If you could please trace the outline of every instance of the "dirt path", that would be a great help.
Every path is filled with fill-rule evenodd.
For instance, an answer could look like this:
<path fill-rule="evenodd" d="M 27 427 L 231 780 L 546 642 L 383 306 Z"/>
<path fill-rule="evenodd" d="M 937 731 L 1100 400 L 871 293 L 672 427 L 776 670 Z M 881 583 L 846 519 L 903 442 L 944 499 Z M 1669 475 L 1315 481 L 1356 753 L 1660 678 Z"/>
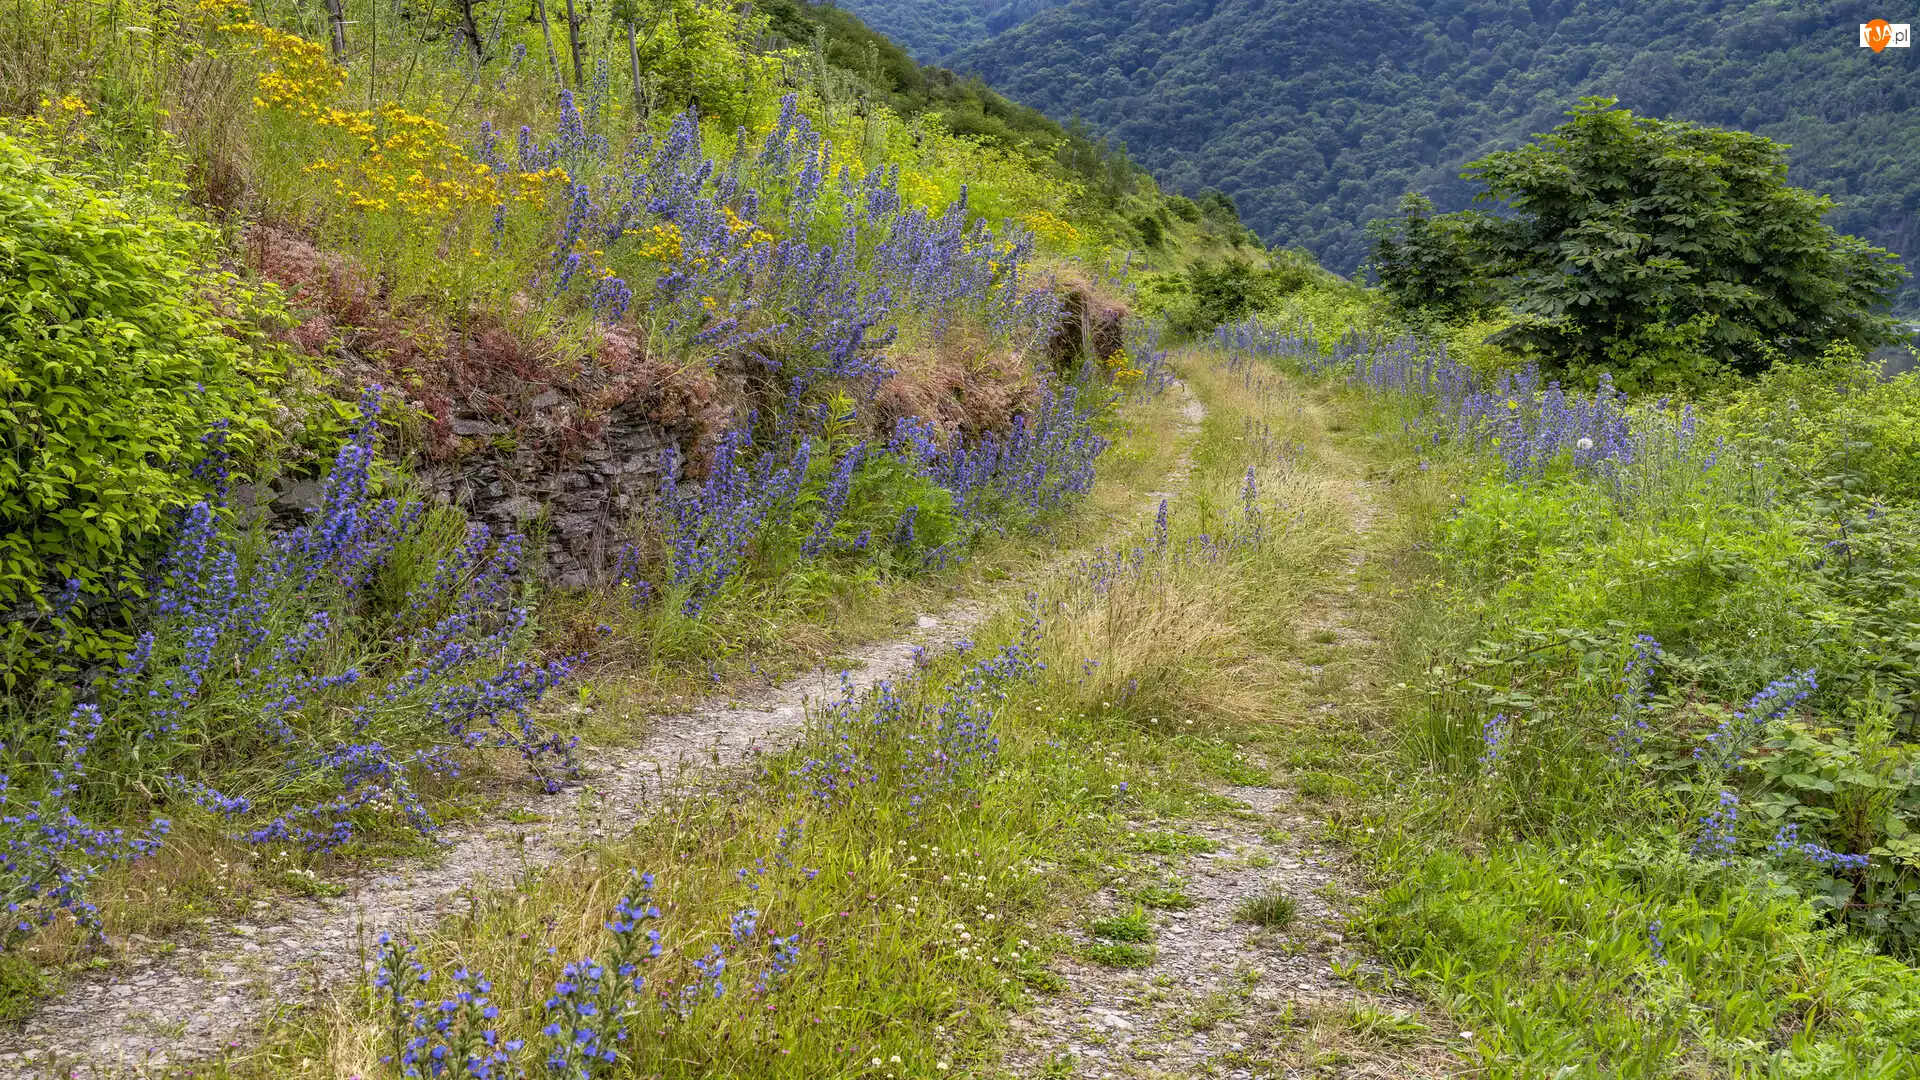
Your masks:
<path fill-rule="evenodd" d="M 458 910 L 469 893 L 570 857 L 629 822 L 668 787 L 691 779 L 731 773 L 765 751 L 782 748 L 801 733 L 809 702 L 912 676 L 917 649 L 935 649 L 969 636 L 991 612 L 983 600 L 961 599 L 935 614 L 920 615 L 912 634 L 854 651 L 847 672 L 820 672 L 782 684 L 752 701 L 659 718 L 645 739 L 634 747 L 583 751 L 588 779 L 555 795 L 530 798 L 507 820 L 446 828 L 444 855 L 429 865 L 382 867 L 351 880 L 349 893 L 336 899 L 287 899 L 258 921 L 222 923 L 168 954 L 136 957 L 107 972 L 79 978 L 20 1025 L 0 1032 L 0 1077 L 42 1080 L 157 1074 L 176 1064 L 208 1058 L 241 1041 L 276 1011 L 359 976 L 361 948 L 382 932 L 423 928 Z M 1191 444 L 1206 410 L 1182 385 L 1174 391 L 1187 395 L 1177 436 L 1185 448 L 1163 485 L 1177 491 L 1190 469 Z M 1148 492 L 1137 513 L 1151 513 L 1170 492 Z M 1024 589 L 1023 576 L 1003 584 L 1005 590 Z"/>
<path fill-rule="evenodd" d="M 1223 819 L 1181 824 L 1137 823 L 1141 836 L 1174 828 L 1205 839 L 1213 850 L 1154 855 L 1169 845 L 1143 842 L 1123 888 L 1107 888 L 1094 899 L 1092 918 L 1129 913 L 1142 896 L 1160 905 L 1149 913 L 1155 938 L 1152 963 L 1133 971 L 1070 958 L 1054 967 L 1068 988 L 1013 1022 L 1007 1066 L 1017 1077 L 1219 1077 L 1236 1080 L 1329 1075 L 1360 1078 L 1451 1076 L 1457 1071 L 1413 1000 L 1357 988 L 1381 970 L 1346 944 L 1343 907 L 1357 889 L 1357 875 L 1336 852 L 1316 842 L 1322 821 L 1296 793 L 1279 787 L 1221 787 L 1215 792 L 1239 806 Z M 1361 574 L 1381 511 L 1357 464 L 1331 451 L 1323 466 L 1345 477 L 1352 546 L 1297 625 L 1299 638 L 1318 644 L 1290 662 L 1300 677 L 1299 723 L 1313 726 L 1315 714 L 1373 707 L 1381 644 L 1365 627 Z M 1276 895 L 1292 900 L 1290 918 L 1259 926 L 1245 918 L 1248 900 Z M 1074 932 L 1083 948 L 1112 944 L 1079 926 Z"/>

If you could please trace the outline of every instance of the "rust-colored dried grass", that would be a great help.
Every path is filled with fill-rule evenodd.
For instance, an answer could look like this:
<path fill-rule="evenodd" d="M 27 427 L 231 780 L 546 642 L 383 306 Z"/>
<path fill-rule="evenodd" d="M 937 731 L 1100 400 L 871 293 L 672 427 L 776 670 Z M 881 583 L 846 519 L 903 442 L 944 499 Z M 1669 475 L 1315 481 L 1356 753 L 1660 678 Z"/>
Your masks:
<path fill-rule="evenodd" d="M 600 327 L 584 345 L 559 346 L 516 331 L 505 315 L 472 311 L 456 324 L 435 311 L 393 305 L 374 277 L 338 253 L 327 252 L 289 230 L 258 225 L 247 233 L 247 260 L 256 273 L 281 287 L 297 320 L 284 339 L 305 354 L 323 359 L 349 391 L 376 380 L 404 392 L 423 418 L 420 450 L 429 460 L 448 460 L 476 447 L 455 432 L 456 419 L 471 419 L 506 429 L 514 446 L 568 459 L 594 443 L 616 409 L 637 408 L 650 420 L 688 433 L 688 455 L 696 465 L 730 416 L 713 373 L 703 368 L 677 369 L 652 359 L 629 329 Z"/>

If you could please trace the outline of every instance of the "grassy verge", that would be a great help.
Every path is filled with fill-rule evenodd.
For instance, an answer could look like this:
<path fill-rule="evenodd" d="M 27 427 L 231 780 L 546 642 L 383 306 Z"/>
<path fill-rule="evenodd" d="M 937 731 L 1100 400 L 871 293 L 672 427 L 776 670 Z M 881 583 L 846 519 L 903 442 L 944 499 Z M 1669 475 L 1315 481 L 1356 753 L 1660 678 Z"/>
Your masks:
<path fill-rule="evenodd" d="M 1360 371 L 1322 351 L 1303 362 L 1335 371 L 1321 386 L 1345 431 L 1337 444 L 1362 470 L 1381 510 L 1364 602 L 1391 645 L 1376 697 L 1349 693 L 1324 730 L 1275 746 L 1301 790 L 1322 795 L 1342 840 L 1368 860 L 1378 888 L 1364 921 L 1366 941 L 1459 1025 L 1459 1047 L 1493 1077 L 1915 1076 L 1920 987 L 1900 921 L 1912 860 L 1898 841 L 1912 812 L 1910 715 L 1889 672 L 1899 653 L 1874 639 L 1899 605 L 1875 613 L 1857 600 L 1867 578 L 1904 572 L 1915 550 L 1899 522 L 1909 493 L 1887 477 L 1871 431 L 1912 387 L 1855 382 L 1857 418 L 1820 386 L 1847 373 L 1782 375 L 1695 411 L 1616 402 L 1625 452 L 1610 466 L 1526 455 L 1548 437 L 1504 431 L 1497 443 L 1397 383 L 1405 371 L 1383 346 Z M 1834 535 L 1875 537 L 1852 548 L 1852 569 L 1836 570 Z M 1845 440 L 1834 428 L 1862 433 L 1844 454 L 1817 451 L 1808 440 Z M 1822 474 L 1853 476 L 1823 489 Z M 1534 399 L 1512 390 L 1521 413 Z"/>
<path fill-rule="evenodd" d="M 928 575 L 882 575 L 823 566 L 777 577 L 752 576 L 704 610 L 699 640 L 688 656 L 648 660 L 644 636 L 614 638 L 565 628 L 592 623 L 608 604 L 603 594 L 550 599 L 535 624 L 546 628 L 548 654 L 570 640 L 593 647 L 577 679 L 540 709 L 539 719 L 549 729 L 581 737 L 588 750 L 630 744 L 644 737 L 653 716 L 687 707 L 702 698 L 744 693 L 795 671 L 833 665 L 840 653 L 899 632 L 921 614 L 960 596 L 988 597 L 1057 556 L 1058 546 L 1080 544 L 1140 516 L 1143 492 L 1164 476 L 1178 455 L 1178 395 L 1165 395 L 1119 409 L 1103 423 L 1116 445 L 1102 458 L 1100 478 L 1081 504 L 1037 533 L 1021 527 L 987 537 L 966 559 Z M 187 809 L 152 857 L 122 864 L 101 877 L 93 896 L 108 938 L 145 953 L 160 939 L 192 929 L 208 918 L 248 916 L 286 896 L 339 894 L 337 879 L 382 859 L 433 857 L 433 843 L 396 821 L 384 829 L 376 819 L 351 846 L 315 853 L 293 843 L 263 845 L 240 842 L 219 819 Z M 494 756 L 466 754 L 459 779 L 428 777 L 416 790 L 424 805 L 441 823 L 480 819 L 497 812 L 497 800 L 528 782 L 523 770 Z M 69 964 L 98 962 L 88 937 L 73 926 L 54 924 L 33 943 L 32 959 L 52 977 Z M 22 964 L 16 994 L 5 995 L 16 1012 L 53 987 Z"/>
<path fill-rule="evenodd" d="M 486 973 L 501 1047 L 514 1038 L 528 1063 L 552 1053 L 550 1026 L 579 1045 L 578 995 L 597 994 L 606 1007 L 591 1039 L 626 1033 L 604 1075 L 936 1076 L 993 1072 L 1000 1016 L 1052 982 L 1046 959 L 1068 941 L 1056 928 L 1083 915 L 1085 896 L 1129 862 L 1129 822 L 1173 822 L 1219 810 L 1209 784 L 1246 776 L 1231 747 L 1255 725 L 1273 718 L 1295 608 L 1338 550 L 1336 498 L 1304 443 L 1316 435 L 1280 388 L 1200 365 L 1188 374 L 1210 407 L 1187 488 L 1165 519 L 1117 536 L 1086 530 L 1081 558 L 1008 604 L 968 651 L 938 658 L 914 681 L 817 713 L 802 744 L 765 762 L 758 776 L 720 796 L 676 798 L 584 858 L 477 897 L 469 913 L 412 942 L 412 958 L 435 975 L 408 988 L 430 1003 L 457 994 L 451 972 Z M 231 1075 L 387 1076 L 381 1057 L 394 1054 L 391 997 L 374 982 L 278 1025 L 262 1045 L 219 1066 Z M 1172 427 L 1163 412 L 1134 444 L 1141 477 L 1151 475 Z M 660 929 L 660 955 L 634 961 L 645 983 L 617 982 L 623 939 L 651 952 L 645 929 Z M 589 992 L 566 963 L 600 957 L 604 974 Z M 653 874 L 651 893 L 617 909 L 639 871 Z M 1115 478 L 1113 507 L 1138 503 Z M 649 914 L 633 932 L 616 910 Z"/>

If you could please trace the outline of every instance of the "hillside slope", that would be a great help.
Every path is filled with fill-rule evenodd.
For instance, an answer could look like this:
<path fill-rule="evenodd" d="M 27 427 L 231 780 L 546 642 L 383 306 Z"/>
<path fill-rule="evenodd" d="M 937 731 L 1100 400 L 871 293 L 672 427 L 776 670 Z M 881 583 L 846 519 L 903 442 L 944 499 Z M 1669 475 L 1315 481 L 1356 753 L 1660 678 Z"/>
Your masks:
<path fill-rule="evenodd" d="M 1880 14 L 1862 3 L 1724 5 L 1710 0 L 1538 0 L 1526 5 L 1470 0 L 1425 4 L 1399 0 L 1075 0 L 949 58 L 955 69 L 976 72 L 999 91 L 1058 117 L 1077 116 L 1121 142 L 1170 187 L 1191 191 L 1216 185 L 1234 196 L 1246 221 L 1271 243 L 1306 246 L 1336 270 L 1351 271 L 1363 257 L 1362 229 L 1408 189 L 1426 190 L 1444 210 L 1462 206 L 1468 193 L 1456 176 L 1462 163 L 1549 127 L 1583 94 L 1609 94 L 1637 112 L 1753 130 L 1793 145 L 1793 181 L 1841 200 L 1832 224 L 1911 258 L 1920 246 L 1920 103 L 1913 50 L 1867 51 L 1856 46 L 1855 25 Z M 1920 294 L 1909 287 L 1903 307 L 1920 306 Z"/>
<path fill-rule="evenodd" d="M 937 61 L 954 52 L 1012 28 L 1045 11 L 1061 6 L 1066 0 L 843 0 L 841 6 L 857 15 L 863 22 L 905 46 L 921 61 Z"/>

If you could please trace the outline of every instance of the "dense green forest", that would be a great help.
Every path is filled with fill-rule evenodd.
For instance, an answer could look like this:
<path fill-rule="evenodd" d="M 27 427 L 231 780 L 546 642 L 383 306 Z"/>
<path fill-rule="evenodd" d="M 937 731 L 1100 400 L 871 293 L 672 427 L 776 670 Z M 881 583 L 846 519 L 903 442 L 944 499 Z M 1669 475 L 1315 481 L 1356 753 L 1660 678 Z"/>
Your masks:
<path fill-rule="evenodd" d="M 1582 94 L 1605 94 L 1640 114 L 1750 130 L 1791 145 L 1791 181 L 1837 199 L 1830 224 L 1911 258 L 1920 246 L 1920 91 L 1915 91 L 1913 50 L 1868 51 L 1857 46 L 1855 26 L 1884 12 L 1859 2 L 1730 4 L 1713 0 L 1535 0 L 1527 4 L 1456 0 L 1422 5 L 1401 0 L 1077 0 L 952 55 L 946 62 L 1057 118 L 1077 117 L 1124 145 L 1169 188 L 1194 192 L 1213 184 L 1233 195 L 1245 221 L 1271 244 L 1308 247 L 1333 269 L 1352 272 L 1365 258 L 1365 222 L 1388 215 L 1406 190 L 1422 190 L 1444 211 L 1464 207 L 1473 189 L 1458 177 L 1463 163 L 1553 127 Z M 901 8 L 934 4 L 873 1 L 849 6 L 911 39 Z M 1920 293 L 1908 286 L 1900 307 L 1920 308 Z"/>
<path fill-rule="evenodd" d="M 934 61 L 1013 27 L 1045 11 L 1061 6 L 1064 0 L 955 0 L 946 3 L 935 0 L 843 0 L 845 7 L 875 29 L 898 41 L 922 60 Z"/>

